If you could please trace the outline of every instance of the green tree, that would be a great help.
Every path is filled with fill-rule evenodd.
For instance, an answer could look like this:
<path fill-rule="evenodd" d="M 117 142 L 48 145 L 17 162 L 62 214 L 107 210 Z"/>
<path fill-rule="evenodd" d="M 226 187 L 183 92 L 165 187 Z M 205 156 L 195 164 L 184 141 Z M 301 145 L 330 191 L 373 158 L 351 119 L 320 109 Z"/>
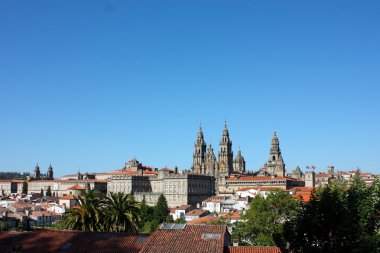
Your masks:
<path fill-rule="evenodd" d="M 161 223 L 167 220 L 169 216 L 169 210 L 166 198 L 164 198 L 166 197 L 162 194 L 161 193 L 156 204 L 154 208 L 154 219 L 159 223 Z"/>
<path fill-rule="evenodd" d="M 290 252 L 345 252 L 348 238 L 346 236 L 348 227 L 344 225 L 347 223 L 347 213 L 345 201 L 344 189 L 338 186 L 334 183 L 330 183 L 316 194 L 314 193 L 308 203 L 304 203 L 299 214 L 295 219 L 288 221 L 285 225 L 284 236 L 288 241 L 290 245 Z"/>
<path fill-rule="evenodd" d="M 52 195 L 51 190 L 51 186 L 48 186 L 46 193 L 46 197 L 47 196 L 51 197 Z"/>
<path fill-rule="evenodd" d="M 371 188 L 368 189 L 358 173 L 352 179 L 348 191 L 345 184 L 339 184 L 331 181 L 327 186 L 323 187 L 313 196 L 309 202 L 304 204 L 297 218 L 288 222 L 285 226 L 285 236 L 289 243 L 288 252 L 380 252 L 379 224 L 380 226 L 378 203 L 379 198 L 380 182 L 376 180 Z"/>
<path fill-rule="evenodd" d="M 233 229 L 233 234 L 231 235 L 235 238 L 239 238 L 241 245 L 248 245 L 267 246 L 276 245 L 285 247 L 286 242 L 283 236 L 284 223 L 295 218 L 299 211 L 300 205 L 299 201 L 283 191 L 279 190 L 271 191 L 265 199 L 259 195 L 255 197 L 250 206 L 250 207 L 242 217 L 246 221 L 242 222 L 238 222 Z"/>
<path fill-rule="evenodd" d="M 41 187 L 41 189 L 40 193 L 42 198 L 44 195 L 44 191 Z"/>
<path fill-rule="evenodd" d="M 140 233 L 151 233 L 155 231 L 159 224 L 159 222 L 155 219 L 154 212 L 154 207 L 150 206 L 146 204 L 145 196 L 144 195 L 143 200 L 141 203 L 141 214 Z"/>
<path fill-rule="evenodd" d="M 22 188 L 22 194 L 27 194 L 28 190 L 28 185 L 26 181 L 23 181 Z"/>
<path fill-rule="evenodd" d="M 183 224 L 187 223 L 186 220 L 179 218 L 177 218 L 174 222 L 174 223 Z"/>
<path fill-rule="evenodd" d="M 65 215 L 62 221 L 62 227 L 66 229 L 74 230 L 87 231 L 104 231 L 105 229 L 104 225 L 102 221 L 104 220 L 103 214 L 105 213 L 104 208 L 104 203 L 100 196 L 99 192 L 95 190 L 91 190 L 86 192 L 82 197 L 75 198 L 78 205 L 74 207 L 67 210 Z"/>
<path fill-rule="evenodd" d="M 105 210 L 106 210 L 104 222 L 105 222 L 105 229 L 112 232 L 138 232 L 139 226 L 141 219 L 141 215 L 140 204 L 135 201 L 133 194 L 126 194 L 119 192 L 117 193 L 111 193 L 106 197 L 105 206 Z"/>

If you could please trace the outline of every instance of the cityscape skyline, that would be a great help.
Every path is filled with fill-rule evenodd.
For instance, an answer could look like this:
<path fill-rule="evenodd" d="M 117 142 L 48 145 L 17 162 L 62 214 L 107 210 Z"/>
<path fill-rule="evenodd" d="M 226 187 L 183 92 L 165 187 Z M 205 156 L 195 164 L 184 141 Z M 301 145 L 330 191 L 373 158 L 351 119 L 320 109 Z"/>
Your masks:
<path fill-rule="evenodd" d="M 1 1 L 0 6 L 0 22 L 2 29 L 0 44 L 0 141 L 0 171 L 32 172 L 38 161 L 44 174 L 51 162 L 56 176 L 78 172 L 107 172 L 122 167 L 125 162 L 135 157 L 144 164 L 160 168 L 177 166 L 181 169 L 190 169 L 194 144 L 200 121 L 207 144 L 212 143 L 216 152 L 226 119 L 235 153 L 240 146 L 248 170 L 256 171 L 267 161 L 273 130 L 277 131 L 287 172 L 297 167 L 316 166 L 318 171 L 325 171 L 327 166 L 332 165 L 338 170 L 353 170 L 358 167 L 364 171 L 380 174 L 379 119 L 378 115 L 380 87 L 380 35 L 378 31 L 380 2 L 368 1 L 365 5 L 354 1 L 337 2 L 321 1 L 317 3 L 269 1 L 261 2 L 242 1 L 238 4 L 227 1 L 210 2 L 186 1 L 140 2 L 126 1 L 102 2 L 82 1 L 77 3 L 36 1 L 28 2 Z"/>

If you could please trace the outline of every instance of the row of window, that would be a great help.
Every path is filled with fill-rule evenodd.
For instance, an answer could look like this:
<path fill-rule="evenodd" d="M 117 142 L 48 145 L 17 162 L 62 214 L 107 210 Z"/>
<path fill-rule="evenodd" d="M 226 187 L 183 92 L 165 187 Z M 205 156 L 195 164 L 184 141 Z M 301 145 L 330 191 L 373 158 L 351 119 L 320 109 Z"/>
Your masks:
<path fill-rule="evenodd" d="M 268 184 L 284 184 L 287 182 L 283 180 L 279 180 L 281 181 L 247 181 L 241 182 L 243 181 L 235 182 L 227 182 L 227 184 L 236 185 L 240 185 L 244 184 L 249 185 Z"/>

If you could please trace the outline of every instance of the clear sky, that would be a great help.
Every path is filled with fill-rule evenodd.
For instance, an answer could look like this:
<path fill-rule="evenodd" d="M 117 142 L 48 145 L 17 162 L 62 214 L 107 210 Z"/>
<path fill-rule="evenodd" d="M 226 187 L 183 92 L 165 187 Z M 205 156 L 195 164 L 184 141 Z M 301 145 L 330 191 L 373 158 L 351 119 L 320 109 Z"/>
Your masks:
<path fill-rule="evenodd" d="M 269 149 L 273 131 L 277 130 L 287 170 L 291 172 L 298 164 L 303 169 L 308 165 L 324 171 L 328 165 L 335 165 L 337 170 L 360 169 L 380 174 L 379 96 L 380 92 L 380 1 L 282 1 L 84 1 L 13 1 L 1 0 L 0 8 L 0 171 L 32 171 L 37 161 L 44 173 L 51 162 L 56 176 L 78 172 L 110 171 L 122 167 L 124 162 L 136 157 L 144 164 L 161 168 L 165 166 L 187 169 L 191 167 L 193 147 L 201 121 L 207 144 L 212 143 L 216 151 L 226 119 L 235 154 L 240 146 L 249 170 L 257 170 L 269 157 Z"/>

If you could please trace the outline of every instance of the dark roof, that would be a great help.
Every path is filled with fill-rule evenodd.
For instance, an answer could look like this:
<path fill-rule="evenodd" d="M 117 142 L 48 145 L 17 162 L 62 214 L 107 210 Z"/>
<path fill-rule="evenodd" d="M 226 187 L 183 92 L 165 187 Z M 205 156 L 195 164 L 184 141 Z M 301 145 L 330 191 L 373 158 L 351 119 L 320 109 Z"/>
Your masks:
<path fill-rule="evenodd" d="M 224 252 L 224 245 L 230 245 L 230 237 L 226 226 L 208 225 L 187 225 L 182 229 L 157 229 L 151 237 L 147 241 L 140 253 L 160 253 L 164 252 L 177 253 L 202 253 L 206 252 L 211 253 L 215 252 L 216 253 Z"/>
<path fill-rule="evenodd" d="M 281 253 L 281 252 L 280 248 L 273 246 L 232 246 L 234 247 L 229 247 L 229 252 L 232 253 Z"/>
<path fill-rule="evenodd" d="M 28 232 L 21 232 L 17 233 L 13 232 L 0 233 L 0 252 L 4 253 L 11 252 L 26 252 L 30 253 L 37 252 L 42 252 L 46 253 L 51 252 L 111 252 L 117 252 L 138 253 L 149 236 L 143 235 L 131 235 L 123 233 L 111 233 L 89 232 L 67 231 L 41 230 L 40 231 Z"/>

